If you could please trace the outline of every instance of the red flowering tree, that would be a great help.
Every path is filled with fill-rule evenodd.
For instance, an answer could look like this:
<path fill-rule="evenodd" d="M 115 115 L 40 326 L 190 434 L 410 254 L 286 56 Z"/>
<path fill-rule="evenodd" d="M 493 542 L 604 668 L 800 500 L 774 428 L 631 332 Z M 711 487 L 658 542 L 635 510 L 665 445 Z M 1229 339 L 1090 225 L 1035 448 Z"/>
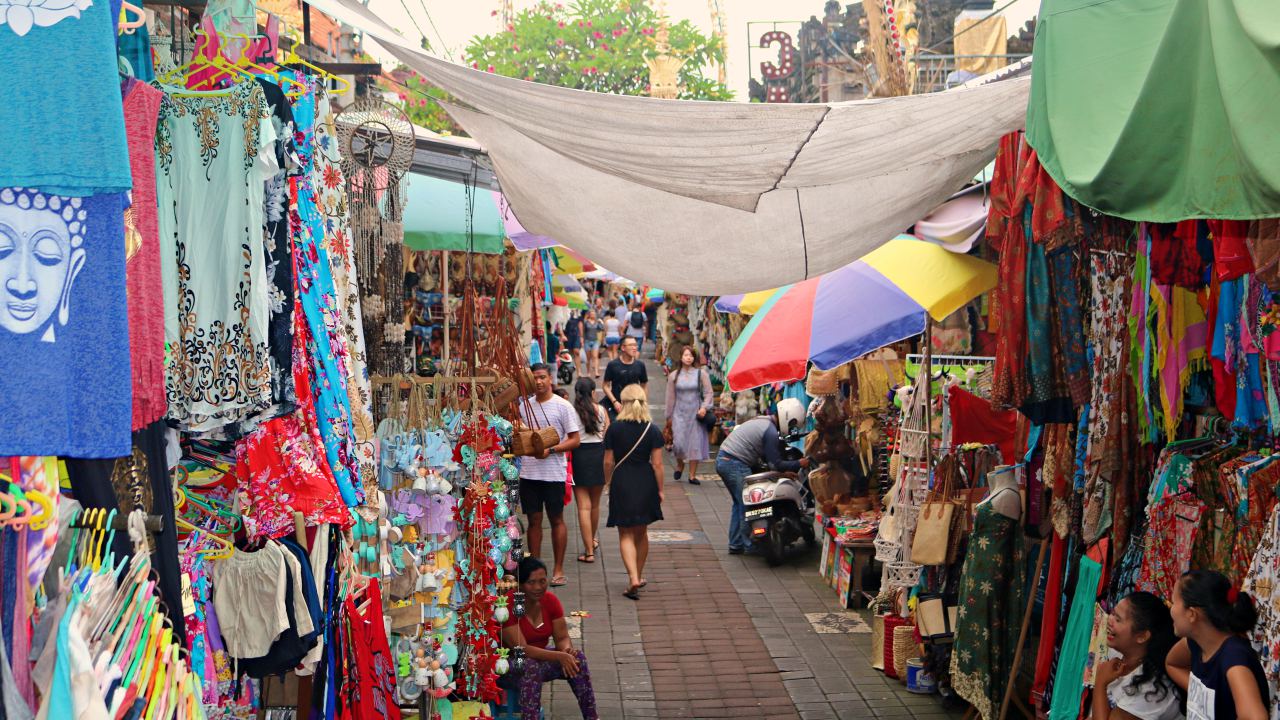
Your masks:
<path fill-rule="evenodd" d="M 520 12 L 502 33 L 474 37 L 465 52 L 467 62 L 474 68 L 543 83 L 598 92 L 633 95 L 648 95 L 649 73 L 645 60 L 657 55 L 655 34 L 659 25 L 658 11 L 643 0 L 579 0 L 567 4 L 544 2 Z M 703 70 L 714 62 L 723 62 L 723 51 L 719 39 L 705 35 L 688 20 L 669 25 L 670 53 L 686 60 L 680 74 L 681 99 L 730 100 L 733 93 L 724 85 L 703 75 Z"/>

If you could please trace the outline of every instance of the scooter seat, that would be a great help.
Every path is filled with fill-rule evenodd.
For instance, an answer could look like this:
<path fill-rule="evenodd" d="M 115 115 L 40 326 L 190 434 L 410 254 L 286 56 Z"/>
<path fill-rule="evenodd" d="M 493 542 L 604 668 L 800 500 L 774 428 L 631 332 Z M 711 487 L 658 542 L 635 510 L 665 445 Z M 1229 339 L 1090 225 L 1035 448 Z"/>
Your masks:
<path fill-rule="evenodd" d="M 774 482 L 786 476 L 785 474 L 777 471 L 766 471 L 764 472 L 756 473 L 749 475 L 744 478 L 744 486 L 749 485 L 766 482 Z"/>

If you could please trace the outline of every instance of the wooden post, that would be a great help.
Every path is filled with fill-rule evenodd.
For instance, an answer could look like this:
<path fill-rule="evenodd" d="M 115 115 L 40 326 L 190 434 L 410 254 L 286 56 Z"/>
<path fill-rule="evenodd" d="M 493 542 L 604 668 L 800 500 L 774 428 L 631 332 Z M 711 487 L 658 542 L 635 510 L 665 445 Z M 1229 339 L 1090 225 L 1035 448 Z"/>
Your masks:
<path fill-rule="evenodd" d="M 1040 549 L 1035 567 L 1033 581 L 1028 599 L 1014 656 L 1010 675 L 997 720 L 1005 720 L 1010 702 L 1012 698 L 1022 654 L 1031 621 L 1034 604 L 1034 596 L 1039 584 L 1044 562 L 1050 543 L 1050 538 L 1041 539 Z"/>

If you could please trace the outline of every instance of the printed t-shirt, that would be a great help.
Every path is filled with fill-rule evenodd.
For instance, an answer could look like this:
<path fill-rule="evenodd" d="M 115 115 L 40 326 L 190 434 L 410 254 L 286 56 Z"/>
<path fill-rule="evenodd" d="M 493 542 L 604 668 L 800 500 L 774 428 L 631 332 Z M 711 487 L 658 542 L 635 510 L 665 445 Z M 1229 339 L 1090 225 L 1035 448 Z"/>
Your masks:
<path fill-rule="evenodd" d="M 1187 720 L 1222 720 L 1238 717 L 1227 675 L 1229 670 L 1237 666 L 1246 666 L 1255 677 L 1265 706 L 1270 707 L 1268 684 L 1257 655 L 1247 639 L 1230 635 L 1212 657 L 1205 661 L 1201 649 L 1195 641 L 1187 639 L 1191 655 L 1191 673 L 1187 693 Z"/>
<path fill-rule="evenodd" d="M 555 428 L 562 443 L 571 433 L 580 432 L 581 428 L 575 409 L 567 400 L 553 395 L 548 401 L 539 403 L 535 397 L 529 397 L 526 402 L 519 403 L 522 421 L 529 427 L 536 428 L 549 426 Z M 529 457 L 520 457 L 520 479 L 527 480 L 558 482 L 565 482 L 567 475 L 567 456 L 563 453 L 555 453 L 544 459 Z"/>
<path fill-rule="evenodd" d="M 127 195 L 119 193 L 74 198 L 15 188 L 0 188 L 0 347 L 6 348 L 0 359 L 0 396 L 6 399 L 6 411 L 0 414 L 0 454 L 103 458 L 128 456 L 131 452 L 132 400 L 126 291 L 124 216 Z"/>
<path fill-rule="evenodd" d="M 32 0 L 23 3 L 5 2 L 0 27 L 0 67 L 11 70 L 6 76 L 6 100 L 0 108 L 0 187 L 16 186 L 76 197 L 129 191 L 132 181 L 120 90 L 114 21 L 110 2 Z"/>
<path fill-rule="evenodd" d="M 514 626 L 518 621 L 527 645 L 542 648 L 552 647 L 553 629 L 554 621 L 565 617 L 562 605 L 553 592 L 548 591 L 543 594 L 540 604 L 542 615 L 541 623 L 535 627 L 529 619 L 527 613 L 518 619 L 513 616 L 504 624 L 504 628 Z"/>

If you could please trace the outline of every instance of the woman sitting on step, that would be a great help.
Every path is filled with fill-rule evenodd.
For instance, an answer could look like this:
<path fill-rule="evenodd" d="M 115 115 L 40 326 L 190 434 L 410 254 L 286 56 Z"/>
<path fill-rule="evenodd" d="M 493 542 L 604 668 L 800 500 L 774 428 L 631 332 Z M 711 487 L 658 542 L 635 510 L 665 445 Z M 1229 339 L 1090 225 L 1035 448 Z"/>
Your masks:
<path fill-rule="evenodd" d="M 548 579 L 545 563 L 534 557 L 524 557 L 517 569 L 517 579 L 525 598 L 525 614 L 519 618 L 513 616 L 504 624 L 502 635 L 504 645 L 510 648 L 522 648 L 526 657 L 523 670 L 518 679 L 522 720 L 540 720 L 542 684 L 557 679 L 567 679 L 578 701 L 584 720 L 598 720 L 595 698 L 584 653 L 571 645 L 563 607 L 555 594 L 548 590 Z"/>

